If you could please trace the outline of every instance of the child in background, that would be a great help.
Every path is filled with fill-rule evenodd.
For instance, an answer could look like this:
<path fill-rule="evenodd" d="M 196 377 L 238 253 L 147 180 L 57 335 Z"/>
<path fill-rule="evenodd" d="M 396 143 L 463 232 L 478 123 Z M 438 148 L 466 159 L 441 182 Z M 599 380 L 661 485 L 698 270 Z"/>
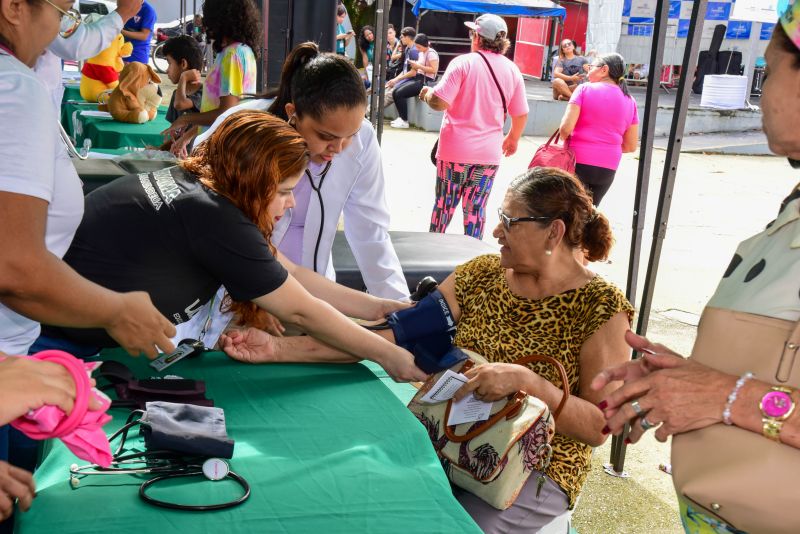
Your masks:
<path fill-rule="evenodd" d="M 199 112 L 202 98 L 202 84 L 200 73 L 203 62 L 203 53 L 196 40 L 188 35 L 181 35 L 169 39 L 164 45 L 163 52 L 168 62 L 167 75 L 171 82 L 178 86 L 173 93 L 165 118 L 171 123 L 184 113 L 189 112 Z"/>
<path fill-rule="evenodd" d="M 167 75 L 171 82 L 177 86 L 172 95 L 165 118 L 168 122 L 172 123 L 180 116 L 186 113 L 200 111 L 202 95 L 202 83 L 200 73 L 203 63 L 203 53 L 198 41 L 188 35 L 182 35 L 171 38 L 165 42 L 163 49 L 164 55 L 168 62 Z M 161 150 L 170 150 L 172 145 L 171 138 L 161 146 Z"/>
<path fill-rule="evenodd" d="M 203 21 L 207 38 L 213 41 L 213 48 L 217 54 L 214 64 L 210 67 L 204 82 L 202 99 L 199 113 L 186 113 L 178 117 L 162 134 L 174 140 L 171 152 L 181 158 L 186 157 L 190 145 L 199 132 L 198 127 L 204 129 L 209 126 L 226 110 L 236 105 L 244 95 L 256 93 L 257 58 L 254 53 L 260 41 L 261 34 L 260 13 L 254 0 L 205 0 L 203 4 Z"/>

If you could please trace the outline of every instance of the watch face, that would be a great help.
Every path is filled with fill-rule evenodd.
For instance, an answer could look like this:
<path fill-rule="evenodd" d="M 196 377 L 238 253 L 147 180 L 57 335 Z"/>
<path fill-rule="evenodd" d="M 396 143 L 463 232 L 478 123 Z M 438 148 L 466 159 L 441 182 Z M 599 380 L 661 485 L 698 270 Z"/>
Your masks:
<path fill-rule="evenodd" d="M 793 405 L 793 402 L 791 398 L 787 393 L 780 391 L 771 391 L 766 393 L 762 399 L 762 409 L 765 415 L 775 418 L 779 418 L 787 414 L 791 409 Z"/>

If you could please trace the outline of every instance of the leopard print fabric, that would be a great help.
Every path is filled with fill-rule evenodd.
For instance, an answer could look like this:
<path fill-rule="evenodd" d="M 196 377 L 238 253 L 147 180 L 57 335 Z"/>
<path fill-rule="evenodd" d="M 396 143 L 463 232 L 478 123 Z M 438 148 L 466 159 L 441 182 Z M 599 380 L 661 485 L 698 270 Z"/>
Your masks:
<path fill-rule="evenodd" d="M 579 387 L 579 356 L 582 344 L 613 316 L 624 310 L 632 321 L 634 309 L 619 289 L 597 276 L 580 288 L 537 300 L 518 297 L 510 291 L 498 255 L 483 255 L 455 269 L 455 293 L 461 312 L 454 345 L 470 349 L 482 355 L 490 362 L 511 362 L 517 358 L 536 353 L 550 356 L 560 361 L 566 369 L 571 394 L 577 395 Z M 572 508 L 590 470 L 592 447 L 557 433 L 552 441 L 553 457 L 546 474 L 567 493 Z M 531 364 L 531 369 L 557 386 L 562 387 L 559 372 L 545 362 Z"/>

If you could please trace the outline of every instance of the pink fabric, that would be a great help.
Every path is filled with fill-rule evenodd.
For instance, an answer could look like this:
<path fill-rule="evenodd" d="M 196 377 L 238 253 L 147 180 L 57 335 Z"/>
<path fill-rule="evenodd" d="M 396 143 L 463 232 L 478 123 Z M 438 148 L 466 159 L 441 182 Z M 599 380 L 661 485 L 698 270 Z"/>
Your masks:
<path fill-rule="evenodd" d="M 449 108 L 444 112 L 437 155 L 439 160 L 464 164 L 499 165 L 502 158 L 503 126 L 504 122 L 502 101 L 496 85 L 484 61 L 475 52 L 456 57 L 448 66 L 441 80 L 434 88 L 434 94 L 449 104 Z M 513 117 L 527 114 L 529 110 L 522 76 L 517 66 L 503 55 L 482 51 L 492 67 L 505 96 L 509 115 Z"/>
<path fill-rule="evenodd" d="M 572 95 L 569 103 L 580 106 L 580 114 L 574 130 L 569 140 L 569 147 L 575 154 L 577 163 L 616 170 L 621 159 L 623 135 L 631 125 L 639 124 L 638 111 L 634 99 L 624 95 L 618 86 L 603 82 L 581 84 Z"/>
<path fill-rule="evenodd" d="M 110 406 L 109 399 L 90 387 L 89 375 L 99 366 L 99 363 L 87 363 L 65 352 L 53 350 L 36 353 L 33 358 L 63 365 L 71 373 L 76 385 L 76 399 L 74 407 L 69 416 L 56 406 L 45 405 L 13 421 L 11 425 L 33 439 L 59 438 L 79 458 L 107 468 L 111 464 L 112 456 L 109 443 L 101 427 L 112 419 L 106 412 Z M 88 410 L 89 395 L 94 395 L 102 403 L 102 409 L 95 411 Z"/>

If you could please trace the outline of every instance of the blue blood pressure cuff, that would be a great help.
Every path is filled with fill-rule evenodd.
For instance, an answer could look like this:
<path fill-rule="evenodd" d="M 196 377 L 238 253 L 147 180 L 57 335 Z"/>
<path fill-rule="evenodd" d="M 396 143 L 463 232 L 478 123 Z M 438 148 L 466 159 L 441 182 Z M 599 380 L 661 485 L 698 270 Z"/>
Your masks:
<path fill-rule="evenodd" d="M 413 307 L 393 313 L 388 317 L 387 322 L 394 334 L 396 344 L 411 352 L 415 358 L 415 364 L 425 372 L 431 374 L 453 366 L 467 357 L 462 352 L 455 350 L 452 344 L 456 331 L 455 321 L 449 306 L 438 288 L 423 298 Z"/>

